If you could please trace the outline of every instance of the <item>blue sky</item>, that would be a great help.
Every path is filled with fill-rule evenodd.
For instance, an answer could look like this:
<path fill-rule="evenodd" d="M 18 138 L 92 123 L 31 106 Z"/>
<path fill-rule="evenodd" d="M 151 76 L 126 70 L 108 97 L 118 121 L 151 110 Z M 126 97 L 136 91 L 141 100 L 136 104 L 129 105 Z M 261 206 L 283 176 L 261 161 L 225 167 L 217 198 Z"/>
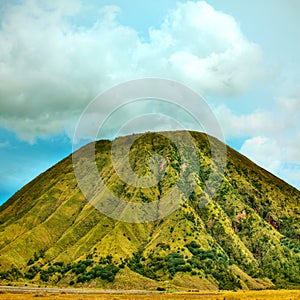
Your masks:
<path fill-rule="evenodd" d="M 26 1 L 0 1 L 0 203 L 5 201 L 26 183 L 64 157 L 72 152 L 72 138 L 78 118 L 86 106 L 95 96 L 114 85 L 127 80 L 148 77 L 161 77 L 176 80 L 189 86 L 202 95 L 213 109 L 223 129 L 227 143 L 259 164 L 296 187 L 300 188 L 300 24 L 300 4 L 298 0 L 235 1 L 145 1 L 122 0 L 110 1 L 71 1 L 30 0 Z M 109 109 L 109 103 L 103 103 L 104 113 Z"/>

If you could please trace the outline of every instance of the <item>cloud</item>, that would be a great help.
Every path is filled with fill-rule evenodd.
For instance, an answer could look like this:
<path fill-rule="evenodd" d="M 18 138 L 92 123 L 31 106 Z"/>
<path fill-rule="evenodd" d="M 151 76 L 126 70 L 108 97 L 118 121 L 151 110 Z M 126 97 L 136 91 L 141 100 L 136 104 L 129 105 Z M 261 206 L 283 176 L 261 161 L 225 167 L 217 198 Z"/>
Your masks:
<path fill-rule="evenodd" d="M 276 141 L 275 139 L 258 136 L 253 138 L 252 138 L 245 141 L 240 150 L 240 152 L 247 156 L 256 163 L 262 167 L 276 175 L 285 180 L 296 187 L 296 188 L 300 189 L 300 164 L 298 159 L 298 164 L 294 162 L 289 163 L 290 154 L 289 156 L 289 147 L 282 147 L 281 143 Z"/>
<path fill-rule="evenodd" d="M 259 136 L 252 138 L 245 141 L 240 150 L 241 153 L 254 160 L 258 164 L 273 173 L 277 173 L 279 170 L 284 157 L 283 156 L 285 151 L 281 148 L 275 140 L 264 137 Z"/>
<path fill-rule="evenodd" d="M 284 179 L 298 188 L 300 188 L 300 121 L 300 98 L 298 95 L 289 97 L 278 97 L 274 102 L 272 107 L 267 109 L 260 109 L 248 114 L 239 115 L 225 106 L 220 106 L 215 110 L 221 125 L 227 139 L 230 138 L 242 137 L 246 139 L 240 149 L 240 152 L 247 156 L 259 165 L 271 172 Z"/>
<path fill-rule="evenodd" d="M 285 160 L 291 163 L 300 163 L 300 153 L 298 150 L 300 147 L 300 96 L 292 96 L 290 97 L 278 97 L 273 103 L 273 107 L 266 109 L 260 109 L 248 114 L 239 114 L 231 110 L 225 106 L 220 106 L 215 109 L 216 114 L 223 130 L 227 138 L 234 137 L 257 137 L 262 135 L 276 140 L 280 148 L 286 149 Z"/>
<path fill-rule="evenodd" d="M 150 31 L 151 42 L 150 47 L 154 44 L 156 49 L 162 53 L 160 56 L 168 59 L 162 62 L 161 66 L 166 66 L 166 70 L 168 75 L 174 74 L 175 78 L 194 86 L 203 93 L 208 93 L 226 95 L 230 95 L 243 93 L 250 86 L 248 85 L 262 76 L 262 71 L 260 68 L 260 62 L 262 58 L 262 54 L 259 46 L 248 41 L 241 31 L 237 23 L 231 16 L 215 10 L 205 2 L 187 2 L 178 4 L 176 9 L 169 14 L 162 25 L 160 29 Z"/>
<path fill-rule="evenodd" d="M 178 80 L 187 84 L 203 94 L 236 95 L 243 93 L 254 83 L 261 79 L 262 71 L 260 64 L 262 56 L 259 46 L 248 41 L 235 21 L 231 16 L 215 10 L 205 2 L 191 2 L 179 3 L 166 17 L 160 27 L 150 29 L 148 40 L 139 36 L 137 29 L 127 27 L 120 24 L 116 18 L 121 9 L 115 6 L 107 6 L 99 10 L 96 21 L 89 26 L 80 21 L 88 17 L 89 12 L 80 1 L 46 1 L 28 0 L 5 8 L 0 31 L 0 126 L 14 130 L 20 138 L 32 142 L 37 138 L 65 131 L 71 136 L 76 121 L 85 106 L 100 92 L 122 81 L 143 77 L 163 77 Z M 103 111 L 110 110 L 110 103 L 103 103 Z"/>

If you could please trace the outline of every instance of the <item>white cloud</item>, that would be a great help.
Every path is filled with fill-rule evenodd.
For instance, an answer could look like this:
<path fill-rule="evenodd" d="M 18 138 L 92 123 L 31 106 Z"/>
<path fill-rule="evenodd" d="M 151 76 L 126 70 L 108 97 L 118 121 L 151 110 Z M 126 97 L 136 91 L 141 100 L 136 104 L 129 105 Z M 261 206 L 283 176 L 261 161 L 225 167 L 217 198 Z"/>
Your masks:
<path fill-rule="evenodd" d="M 240 150 L 240 152 L 247 156 L 256 163 L 267 170 L 285 180 L 294 186 L 299 189 L 300 187 L 300 164 L 298 160 L 298 164 L 293 161 L 292 163 L 289 163 L 289 147 L 284 147 L 278 142 L 274 139 L 263 137 L 258 136 L 253 138 L 252 138 L 245 141 Z"/>
<path fill-rule="evenodd" d="M 216 113 L 227 138 L 247 137 L 239 151 L 261 166 L 292 184 L 300 189 L 300 96 L 293 97 L 281 97 L 275 100 L 272 108 L 257 110 L 249 114 L 239 115 L 235 113 L 226 107 L 222 106 L 216 109 Z"/>
<path fill-rule="evenodd" d="M 284 149 L 281 148 L 276 141 L 265 137 L 258 136 L 253 138 L 252 138 L 245 141 L 240 150 L 240 152 L 255 161 L 257 164 L 273 173 L 277 173 L 280 169 L 284 157 Z"/>
<path fill-rule="evenodd" d="M 201 92 L 207 94 L 207 93 L 227 95 L 238 94 L 244 92 L 255 79 L 261 78 L 262 74 L 260 63 L 262 56 L 260 48 L 255 44 L 248 41 L 242 33 L 237 23 L 231 16 L 215 10 L 205 2 L 188 2 L 177 4 L 177 8 L 168 15 L 160 28 L 150 30 L 150 43 L 142 46 L 142 56 L 153 58 L 147 65 L 147 70 L 152 70 L 151 64 L 155 61 L 162 75 L 171 77 L 191 85 Z"/>
<path fill-rule="evenodd" d="M 263 135 L 269 137 L 278 141 L 280 147 L 286 148 L 287 153 L 286 154 L 290 162 L 300 162 L 300 152 L 297 150 L 300 149 L 300 97 L 279 97 L 274 102 L 272 108 L 256 110 L 249 114 L 239 114 L 234 112 L 225 106 L 220 106 L 214 110 L 216 114 L 224 132 L 227 138 L 241 136 L 255 137 Z"/>
<path fill-rule="evenodd" d="M 18 5 L 12 5 L 6 10 L 0 31 L 0 125 L 13 130 L 23 139 L 33 142 L 36 137 L 66 131 L 71 135 L 73 125 L 83 109 L 98 93 L 118 82 L 145 76 L 172 78 L 184 82 L 205 94 L 235 95 L 246 91 L 252 83 L 261 78 L 262 71 L 260 66 L 261 54 L 259 47 L 246 39 L 235 20 L 230 16 L 215 10 L 205 2 L 189 2 L 177 4 L 176 8 L 167 15 L 161 27 L 150 30 L 148 43 L 141 39 L 136 30 L 119 24 L 116 18 L 120 8 L 114 6 L 104 7 L 99 13 L 97 21 L 89 28 L 73 21 L 87 12 L 80 1 L 47 1 L 27 0 Z M 110 110 L 109 103 L 103 103 L 103 110 Z"/>

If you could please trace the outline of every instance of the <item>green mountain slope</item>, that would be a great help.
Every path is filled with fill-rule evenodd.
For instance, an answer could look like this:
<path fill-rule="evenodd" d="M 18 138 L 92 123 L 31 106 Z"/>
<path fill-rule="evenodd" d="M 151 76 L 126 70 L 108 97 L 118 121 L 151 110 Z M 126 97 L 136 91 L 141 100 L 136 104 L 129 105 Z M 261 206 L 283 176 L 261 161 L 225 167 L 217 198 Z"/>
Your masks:
<path fill-rule="evenodd" d="M 89 203 L 81 193 L 74 174 L 71 156 L 67 157 L 25 186 L 5 203 L 0 209 L 0 280 L 4 283 L 19 281 L 50 285 L 66 285 L 120 288 L 174 288 L 178 287 L 204 289 L 260 289 L 274 286 L 283 287 L 300 287 L 300 192 L 227 146 L 227 162 L 224 174 L 212 160 L 207 136 L 201 133 L 191 132 L 199 153 L 200 170 L 195 189 L 184 202 L 179 208 L 167 217 L 151 222 L 140 224 L 122 222 L 103 215 Z M 137 175 L 146 175 L 150 173 L 149 160 L 152 154 L 158 154 L 168 158 L 164 175 L 157 186 L 146 188 L 137 188 L 123 182 L 113 168 L 110 153 L 112 142 L 107 140 L 97 141 L 95 157 L 98 169 L 107 187 L 117 196 L 127 201 L 148 203 L 160 199 L 173 189 L 185 167 L 174 144 L 164 136 L 157 133 L 149 133 L 138 136 L 131 148 L 130 164 Z M 216 194 L 211 198 L 204 189 L 211 170 L 223 178 Z M 125 145 L 131 144 L 132 136 L 118 138 Z M 79 150 L 83 160 L 90 144 Z M 185 143 L 183 132 L 172 132 L 179 137 Z M 223 147 L 220 142 L 213 139 L 216 146 Z M 204 206 L 200 204 L 203 199 L 208 203 Z"/>

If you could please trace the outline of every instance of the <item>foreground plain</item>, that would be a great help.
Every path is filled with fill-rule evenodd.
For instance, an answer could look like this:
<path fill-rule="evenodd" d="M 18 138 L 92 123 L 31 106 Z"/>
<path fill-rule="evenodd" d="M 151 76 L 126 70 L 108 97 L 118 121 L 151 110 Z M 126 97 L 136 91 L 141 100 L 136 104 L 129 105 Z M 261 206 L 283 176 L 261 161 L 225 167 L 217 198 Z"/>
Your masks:
<path fill-rule="evenodd" d="M 147 300 L 172 300 L 183 299 L 187 300 L 192 299 L 221 300 L 256 299 L 254 300 L 262 299 L 273 300 L 280 299 L 293 300 L 300 299 L 300 290 L 269 290 L 265 291 L 250 291 L 228 292 L 216 292 L 208 293 L 210 292 L 184 293 L 172 293 L 150 294 L 131 294 L 133 293 L 125 294 L 81 294 L 55 293 L 45 293 L 41 292 L 35 293 L 23 293 L 17 294 L 4 291 L 0 292 L 0 300 L 27 300 L 40 298 L 45 299 L 62 300 L 66 299 L 83 300 L 106 300 L 110 299 L 119 300 L 123 300 L 127 299 L 134 300 L 140 299 Z"/>

